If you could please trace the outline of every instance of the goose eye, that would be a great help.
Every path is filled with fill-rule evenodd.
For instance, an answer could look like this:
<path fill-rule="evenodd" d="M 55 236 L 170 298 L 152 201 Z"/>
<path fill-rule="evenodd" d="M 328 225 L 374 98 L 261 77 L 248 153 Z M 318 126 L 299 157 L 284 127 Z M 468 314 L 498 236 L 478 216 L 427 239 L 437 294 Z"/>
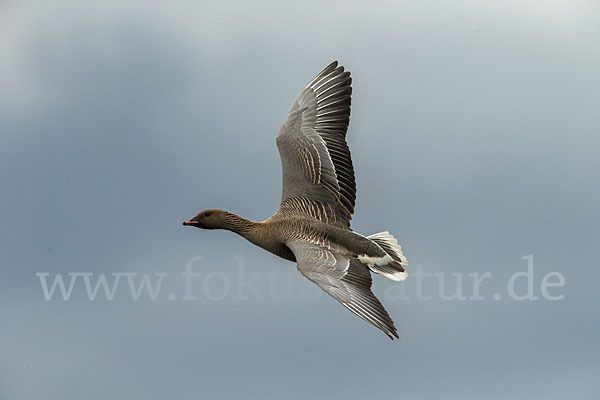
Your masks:
<path fill-rule="evenodd" d="M 211 213 L 210 212 L 206 212 L 203 214 L 207 217 L 211 215 Z"/>

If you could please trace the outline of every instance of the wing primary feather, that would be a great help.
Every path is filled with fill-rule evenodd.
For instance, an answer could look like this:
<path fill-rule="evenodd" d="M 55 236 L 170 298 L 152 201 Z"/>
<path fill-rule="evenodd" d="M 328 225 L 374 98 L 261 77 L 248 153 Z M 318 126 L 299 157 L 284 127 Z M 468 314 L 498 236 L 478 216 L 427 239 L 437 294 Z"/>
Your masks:
<path fill-rule="evenodd" d="M 321 71 L 305 88 L 294 102 L 290 110 L 288 118 L 279 133 L 277 141 L 282 161 L 283 177 L 282 206 L 287 199 L 294 197 L 303 197 L 318 204 L 325 201 L 332 213 L 319 215 L 325 217 L 326 223 L 349 230 L 356 197 L 356 187 L 351 155 L 345 139 L 350 118 L 351 95 L 352 91 L 351 85 L 352 79 L 349 71 L 345 71 L 335 60 Z M 291 203 L 285 206 L 289 211 Z M 302 207 L 298 212 L 304 212 Z"/>
<path fill-rule="evenodd" d="M 398 336 L 394 323 L 381 303 L 371 290 L 372 282 L 371 274 L 368 268 L 358 260 L 313 243 L 301 241 L 292 241 L 287 244 L 296 257 L 299 271 L 359 317 L 382 331 L 392 339 Z"/>

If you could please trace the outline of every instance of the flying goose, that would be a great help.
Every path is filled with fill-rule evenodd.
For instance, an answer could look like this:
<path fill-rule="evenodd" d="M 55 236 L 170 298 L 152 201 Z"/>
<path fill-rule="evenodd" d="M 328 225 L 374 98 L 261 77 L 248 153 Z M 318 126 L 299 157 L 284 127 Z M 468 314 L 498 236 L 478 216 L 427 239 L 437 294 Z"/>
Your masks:
<path fill-rule="evenodd" d="M 371 291 L 372 280 L 370 270 L 396 281 L 405 280 L 407 261 L 396 239 L 387 231 L 365 237 L 349 228 L 355 204 L 356 188 L 353 166 L 349 149 L 345 139 L 349 122 L 352 89 L 350 73 L 335 61 L 328 66 L 307 85 L 294 102 L 276 140 L 282 164 L 283 180 L 281 206 L 269 219 L 256 223 L 229 212 L 216 209 L 203 210 L 182 225 L 206 229 L 225 229 L 235 232 L 256 245 L 284 259 L 297 262 L 297 268 L 302 274 L 358 316 L 381 330 L 391 339 L 398 336 L 394 323 L 381 303 Z"/>

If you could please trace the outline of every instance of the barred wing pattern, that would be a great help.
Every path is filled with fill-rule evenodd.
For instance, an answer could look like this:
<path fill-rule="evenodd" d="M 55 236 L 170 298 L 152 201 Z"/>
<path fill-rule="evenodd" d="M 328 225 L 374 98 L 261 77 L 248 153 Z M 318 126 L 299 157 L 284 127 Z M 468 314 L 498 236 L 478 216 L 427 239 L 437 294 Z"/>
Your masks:
<path fill-rule="evenodd" d="M 281 210 L 288 215 L 295 213 L 305 214 L 339 227 L 349 229 L 356 198 L 356 185 L 350 152 L 345 139 L 349 122 L 352 89 L 350 73 L 340 66 L 335 61 L 327 67 L 309 83 L 292 105 L 287 119 L 281 128 L 277 137 L 277 143 L 282 163 L 283 184 Z"/>
<path fill-rule="evenodd" d="M 296 258 L 298 270 L 305 276 L 355 314 L 381 330 L 391 339 L 398 336 L 394 323 L 381 303 L 371 291 L 372 279 L 368 268 L 357 259 L 353 259 L 318 245 L 303 241 L 296 241 L 288 243 Z"/>

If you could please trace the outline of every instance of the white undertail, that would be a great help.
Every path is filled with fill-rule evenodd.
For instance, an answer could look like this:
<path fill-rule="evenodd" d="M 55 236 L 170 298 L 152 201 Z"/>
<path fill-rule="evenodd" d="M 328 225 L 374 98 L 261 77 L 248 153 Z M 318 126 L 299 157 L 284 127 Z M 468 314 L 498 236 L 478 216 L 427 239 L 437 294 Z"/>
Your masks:
<path fill-rule="evenodd" d="M 394 281 L 402 281 L 406 279 L 407 275 L 406 268 L 408 265 L 407 260 L 402 251 L 401 246 L 393 235 L 387 231 L 377 233 L 366 237 L 381 247 L 387 254 L 387 256 L 377 258 L 364 256 L 359 256 L 358 259 L 369 267 L 372 271 L 380 274 Z"/>

